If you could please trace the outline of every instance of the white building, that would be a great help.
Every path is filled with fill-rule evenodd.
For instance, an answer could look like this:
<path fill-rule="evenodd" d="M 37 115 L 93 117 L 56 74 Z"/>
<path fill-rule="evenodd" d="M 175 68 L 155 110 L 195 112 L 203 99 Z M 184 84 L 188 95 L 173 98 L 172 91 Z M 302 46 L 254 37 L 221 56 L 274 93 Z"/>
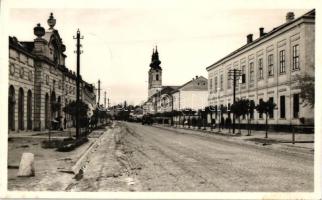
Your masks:
<path fill-rule="evenodd" d="M 161 62 L 159 59 L 159 55 L 157 50 L 153 52 L 149 72 L 148 98 L 148 100 L 143 104 L 144 114 L 150 113 L 151 114 L 159 113 L 168 112 L 175 110 L 180 110 L 189 108 L 194 110 L 203 109 L 207 104 L 207 98 L 208 94 L 207 90 L 208 84 L 206 78 L 201 76 L 194 78 L 186 83 L 180 86 L 162 86 L 162 69 L 160 66 Z"/>
<path fill-rule="evenodd" d="M 290 125 L 310 124 L 314 123 L 314 111 L 308 106 L 303 106 L 299 94 L 301 92 L 298 86 L 298 82 L 297 75 L 309 74 L 314 76 L 315 62 L 314 64 L 315 54 L 315 10 L 312 10 L 296 19 L 293 13 L 287 13 L 286 19 L 285 23 L 266 33 L 263 28 L 259 29 L 259 37 L 253 41 L 253 34 L 247 35 L 247 43 L 238 49 L 213 64 L 207 68 L 209 81 L 208 94 L 208 99 L 209 105 L 216 106 L 224 105 L 229 107 L 233 102 L 233 92 L 232 81 L 228 79 L 228 71 L 234 69 L 240 69 L 245 79 L 244 82 L 237 85 L 236 92 L 236 98 L 246 98 L 254 101 L 256 105 L 262 100 L 266 100 L 271 99 L 278 107 L 269 118 L 269 124 L 278 125 L 275 127 L 286 127 Z M 265 124 L 264 117 L 255 112 L 252 122 L 256 124 Z M 246 119 L 241 122 L 246 124 Z"/>

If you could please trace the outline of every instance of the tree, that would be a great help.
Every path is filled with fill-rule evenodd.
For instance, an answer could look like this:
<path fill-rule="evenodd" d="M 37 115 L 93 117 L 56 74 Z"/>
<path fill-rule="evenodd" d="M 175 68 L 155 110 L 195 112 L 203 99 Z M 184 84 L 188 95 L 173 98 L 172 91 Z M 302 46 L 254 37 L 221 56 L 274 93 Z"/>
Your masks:
<path fill-rule="evenodd" d="M 266 118 L 266 127 L 265 138 L 268 138 L 268 132 L 267 134 L 268 128 L 268 117 L 269 113 L 275 112 L 274 111 L 274 110 L 276 106 L 276 105 L 273 101 L 267 100 L 269 101 L 260 101 L 258 105 L 256 107 L 257 112 L 261 114 L 265 114 Z"/>
<path fill-rule="evenodd" d="M 248 132 L 247 136 L 250 136 L 251 134 L 251 130 L 250 126 L 253 113 L 254 113 L 255 105 L 254 101 L 253 100 L 249 100 L 248 107 L 247 119 L 248 123 L 247 125 L 248 127 Z"/>
<path fill-rule="evenodd" d="M 80 117 L 80 122 L 85 122 L 88 121 L 87 113 L 89 109 L 88 105 L 82 101 L 81 100 L 77 102 L 75 101 L 73 101 L 66 105 L 63 109 L 64 112 L 70 115 L 75 119 L 77 114 L 77 112 Z M 81 123 L 81 127 L 88 126 L 88 123 L 83 124 Z M 76 139 L 80 138 L 79 137 L 79 135 L 76 135 Z"/>
<path fill-rule="evenodd" d="M 208 106 L 206 107 L 205 108 L 206 115 L 207 117 L 210 113 L 210 127 L 212 131 L 213 127 L 213 124 L 212 123 L 213 119 L 212 116 L 213 118 L 212 113 L 214 109 L 212 106 Z"/>
<path fill-rule="evenodd" d="M 242 115 L 246 115 L 248 114 L 249 106 L 249 100 L 247 99 L 238 99 L 233 105 L 232 103 L 231 110 L 235 115 L 238 119 L 239 123 L 239 135 L 241 132 L 241 122 L 240 118 Z"/>
<path fill-rule="evenodd" d="M 302 98 L 302 104 L 303 102 L 305 107 L 306 106 L 308 105 L 312 108 L 314 108 L 315 100 L 314 102 L 315 96 L 315 80 L 314 76 L 311 76 L 307 74 L 300 76 L 298 74 L 297 78 L 299 81 L 299 86 L 301 90 L 300 95 L 301 100 Z"/>

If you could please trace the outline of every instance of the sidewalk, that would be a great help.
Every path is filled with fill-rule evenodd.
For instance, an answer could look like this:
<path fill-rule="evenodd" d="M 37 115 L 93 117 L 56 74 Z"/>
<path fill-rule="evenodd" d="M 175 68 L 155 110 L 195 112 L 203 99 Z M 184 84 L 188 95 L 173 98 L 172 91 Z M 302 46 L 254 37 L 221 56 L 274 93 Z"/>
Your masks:
<path fill-rule="evenodd" d="M 20 132 L 13 131 L 9 131 L 8 136 L 8 138 L 18 138 L 23 137 L 21 138 L 27 137 L 31 137 L 44 138 L 44 137 L 48 138 L 49 131 L 50 133 L 53 139 L 54 138 L 69 137 L 71 133 L 71 136 L 75 136 L 76 131 L 75 128 L 67 128 L 62 131 L 58 130 L 54 130 L 48 131 L 50 130 L 40 131 L 18 131 Z"/>
<path fill-rule="evenodd" d="M 51 191 L 64 190 L 68 185 L 74 174 L 71 174 L 70 170 L 87 150 L 105 131 L 105 129 L 99 129 L 93 131 L 88 138 L 89 138 L 89 142 L 85 143 L 74 150 L 69 152 L 59 152 L 54 149 L 45 149 L 41 147 L 42 140 L 48 139 L 48 132 L 41 132 L 11 133 L 9 134 L 8 149 L 8 190 L 19 190 L 28 191 L 26 190 L 40 191 L 44 190 Z M 34 154 L 35 158 L 35 177 L 17 177 L 18 170 L 21 157 L 23 152 L 29 152 Z M 58 138 L 69 137 L 69 132 L 63 131 L 52 132 L 52 138 Z"/>
<path fill-rule="evenodd" d="M 72 127 L 71 128 L 67 128 L 62 131 L 58 130 L 54 130 L 48 131 L 50 130 L 40 131 L 21 131 L 17 132 L 13 131 L 9 131 L 8 136 L 8 138 L 26 138 L 30 137 L 37 138 L 47 138 L 49 137 L 49 133 L 51 134 L 51 138 L 53 139 L 57 139 L 71 137 L 75 137 L 76 135 L 76 128 Z M 94 131 L 92 131 L 89 135 L 88 137 L 95 137 Z"/>
<path fill-rule="evenodd" d="M 314 134 L 295 133 L 295 142 L 296 143 L 292 144 L 292 133 L 286 132 L 276 132 L 268 131 L 268 139 L 265 138 L 265 131 L 261 131 L 251 130 L 251 136 L 247 136 L 247 130 L 243 129 L 241 131 L 241 135 L 236 134 L 236 135 L 231 134 L 233 130 L 223 129 L 219 132 L 218 128 L 212 130 L 208 126 L 205 131 L 203 128 L 199 129 L 196 127 L 190 127 L 190 130 L 187 126 L 183 127 L 181 126 L 179 127 L 167 125 L 155 124 L 153 126 L 160 128 L 174 131 L 182 133 L 195 134 L 202 134 L 213 135 L 219 137 L 221 136 L 224 139 L 233 140 L 233 141 L 264 146 L 275 149 L 284 150 L 288 151 L 301 152 L 313 154 L 314 152 Z M 235 129 L 235 133 L 238 133 L 239 129 Z"/>

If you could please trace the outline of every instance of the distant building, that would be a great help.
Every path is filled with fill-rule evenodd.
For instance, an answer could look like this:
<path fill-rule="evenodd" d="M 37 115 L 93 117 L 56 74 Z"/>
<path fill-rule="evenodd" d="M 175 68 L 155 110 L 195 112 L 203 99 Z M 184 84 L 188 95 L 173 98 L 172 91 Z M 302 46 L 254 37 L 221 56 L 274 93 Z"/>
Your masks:
<path fill-rule="evenodd" d="M 300 90 L 298 86 L 298 82 L 297 75 L 303 75 L 306 73 L 314 76 L 315 66 L 314 60 L 315 58 L 315 10 L 312 10 L 297 19 L 292 12 L 287 13 L 285 23 L 266 33 L 264 32 L 264 28 L 259 28 L 259 36 L 255 41 L 252 34 L 247 35 L 247 43 L 207 68 L 209 81 L 208 94 L 208 101 L 209 105 L 216 106 L 224 105 L 229 107 L 233 102 L 233 90 L 232 81 L 228 77 L 229 70 L 236 69 L 241 70 L 242 75 L 236 89 L 236 98 L 246 98 L 252 100 L 257 104 L 262 100 L 271 100 L 277 105 L 277 109 L 269 116 L 269 124 L 285 127 L 289 125 L 310 124 L 314 123 L 314 110 L 310 109 L 309 106 L 304 107 L 299 96 Z M 252 122 L 256 124 L 265 124 L 265 117 L 255 112 Z M 242 123 L 246 123 L 245 117 Z"/>
<path fill-rule="evenodd" d="M 67 56 L 64 53 L 66 49 L 58 32 L 54 27 L 57 22 L 52 13 L 47 21 L 49 28 L 47 31 L 39 24 L 34 28 L 34 33 L 36 37 L 33 41 L 20 41 L 15 37 L 9 37 L 9 106 L 8 119 L 9 131 L 28 130 L 44 130 L 50 128 L 52 120 L 60 120 L 62 123 L 66 119 L 67 128 L 72 125 L 72 121 L 71 117 L 63 112 L 63 107 L 69 103 L 76 100 L 76 74 L 70 70 L 65 66 L 65 60 Z M 94 86 L 81 79 L 81 92 L 80 96 L 84 101 L 90 105 L 95 105 L 95 98 Z"/>
<path fill-rule="evenodd" d="M 191 109 L 196 110 L 205 108 L 208 104 L 207 100 L 208 94 L 208 81 L 205 77 L 201 76 L 196 76 L 196 77 L 179 87 L 174 91 L 171 94 L 173 98 L 172 100 L 173 104 L 173 109 L 176 110 Z"/>
<path fill-rule="evenodd" d="M 150 113 L 151 114 L 166 112 L 169 112 L 175 110 L 181 110 L 189 108 L 197 110 L 202 109 L 207 105 L 207 98 L 208 94 L 207 89 L 208 86 L 207 79 L 201 76 L 194 78 L 186 83 L 182 85 L 178 86 L 162 86 L 162 69 L 160 66 L 161 62 L 159 59 L 159 55 L 157 49 L 155 51 L 153 50 L 149 73 L 148 94 L 148 99 L 143 105 L 144 110 L 144 114 Z"/>

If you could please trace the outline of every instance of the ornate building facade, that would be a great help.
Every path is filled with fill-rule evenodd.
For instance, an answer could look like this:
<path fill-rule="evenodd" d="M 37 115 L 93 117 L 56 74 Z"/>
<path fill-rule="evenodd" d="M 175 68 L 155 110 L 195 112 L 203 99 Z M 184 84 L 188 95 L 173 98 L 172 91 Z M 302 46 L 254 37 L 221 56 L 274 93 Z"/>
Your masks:
<path fill-rule="evenodd" d="M 15 37 L 9 37 L 9 93 L 8 118 L 10 131 L 29 130 L 42 130 L 49 129 L 53 120 L 57 120 L 66 121 L 67 128 L 72 125 L 72 118 L 63 112 L 63 107 L 76 99 L 76 77 L 75 73 L 68 69 L 65 65 L 65 60 L 67 56 L 64 53 L 66 49 L 58 32 L 54 27 L 57 22 L 52 13 L 47 21 L 49 29 L 45 30 L 39 23 L 34 29 L 34 33 L 36 37 L 33 41 L 20 41 Z M 93 107 L 96 103 L 96 98 L 94 86 L 81 79 L 81 98 L 88 104 Z"/>
<path fill-rule="evenodd" d="M 252 34 L 247 35 L 247 43 L 210 66 L 206 68 L 208 72 L 209 85 L 208 90 L 208 104 L 212 106 L 219 106 L 223 105 L 229 108 L 233 101 L 233 88 L 232 81 L 229 77 L 229 70 L 236 69 L 241 71 L 242 77 L 236 88 L 236 98 L 246 98 L 254 101 L 256 105 L 262 100 L 272 100 L 277 106 L 273 113 L 270 114 L 268 122 L 270 124 L 283 127 L 291 125 L 314 124 L 314 110 L 302 103 L 299 94 L 300 93 L 298 77 L 307 74 L 314 76 L 315 66 L 315 10 L 312 10 L 302 16 L 295 18 L 292 12 L 287 13 L 285 23 L 266 33 L 264 32 L 264 28 L 259 28 L 259 36 L 255 41 Z M 256 124 L 265 124 L 264 117 L 255 111 L 252 121 Z M 248 123 L 244 117 L 241 123 Z"/>

